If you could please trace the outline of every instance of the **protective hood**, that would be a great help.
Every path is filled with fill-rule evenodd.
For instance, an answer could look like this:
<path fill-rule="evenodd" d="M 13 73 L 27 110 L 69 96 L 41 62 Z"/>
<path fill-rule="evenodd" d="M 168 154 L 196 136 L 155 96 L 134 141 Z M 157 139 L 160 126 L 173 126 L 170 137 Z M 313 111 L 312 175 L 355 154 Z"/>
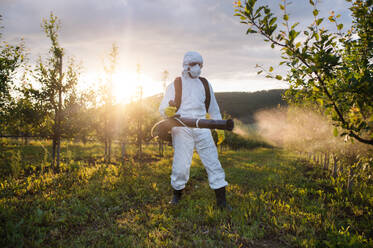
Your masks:
<path fill-rule="evenodd" d="M 183 63 L 183 74 L 184 76 L 188 76 L 192 78 L 196 78 L 200 76 L 201 72 L 201 69 L 203 65 L 203 60 L 201 55 L 197 52 L 189 51 L 191 52 L 187 52 L 184 56 Z"/>

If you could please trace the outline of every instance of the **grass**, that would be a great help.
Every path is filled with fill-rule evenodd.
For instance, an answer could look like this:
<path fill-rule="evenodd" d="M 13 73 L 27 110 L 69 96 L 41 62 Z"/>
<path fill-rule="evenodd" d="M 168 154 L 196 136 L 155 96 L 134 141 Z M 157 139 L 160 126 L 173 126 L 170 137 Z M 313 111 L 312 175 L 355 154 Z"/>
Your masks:
<path fill-rule="evenodd" d="M 303 160 L 290 153 L 281 150 L 264 148 L 250 150 L 224 151 L 220 156 L 229 184 L 227 191 L 228 199 L 233 208 L 232 212 L 216 210 L 214 192 L 209 188 L 206 173 L 196 154 L 193 159 L 190 178 L 182 200 L 177 207 L 171 207 L 167 204 L 171 197 L 170 179 L 171 165 L 171 150 L 167 150 L 165 158 L 156 159 L 155 148 L 145 150 L 149 159 L 141 162 L 130 159 L 123 164 L 119 163 L 107 165 L 103 163 L 89 164 L 75 158 L 87 156 L 101 156 L 102 147 L 94 145 L 70 145 L 71 160 L 63 164 L 61 173 L 37 170 L 21 174 L 17 179 L 9 177 L 1 180 L 0 207 L 0 247 L 7 247 L 371 247 L 373 243 L 373 212 L 373 192 L 371 184 L 364 192 L 349 194 L 339 189 L 336 181 L 332 181 L 324 171 L 311 167 Z M 40 157 L 42 153 L 34 153 L 41 147 L 31 143 L 30 147 L 22 149 L 22 156 L 35 163 L 41 162 Z"/>

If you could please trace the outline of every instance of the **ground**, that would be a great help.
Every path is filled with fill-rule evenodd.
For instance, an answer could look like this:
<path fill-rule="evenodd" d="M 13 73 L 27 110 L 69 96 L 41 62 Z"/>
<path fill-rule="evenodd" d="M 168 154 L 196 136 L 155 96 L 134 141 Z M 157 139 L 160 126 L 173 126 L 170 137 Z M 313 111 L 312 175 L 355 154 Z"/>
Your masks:
<path fill-rule="evenodd" d="M 278 149 L 262 149 L 234 151 L 224 151 L 219 155 L 229 183 L 227 190 L 227 198 L 233 208 L 232 212 L 222 211 L 215 208 L 215 194 L 209 187 L 206 173 L 197 155 L 193 159 L 190 178 L 181 202 L 178 206 L 172 207 L 168 205 L 172 192 L 170 187 L 171 151 L 166 152 L 165 157 L 158 159 L 154 156 L 139 162 L 130 158 L 123 164 L 86 163 L 84 159 L 65 164 L 59 174 L 45 170 L 15 179 L 3 179 L 1 183 L 0 220 L 1 247 L 369 247 L 372 243 L 372 208 L 373 202 L 371 192 L 357 201 L 352 195 L 350 201 L 342 201 L 346 196 L 343 192 L 339 192 L 323 170 L 312 167 L 294 154 Z"/>

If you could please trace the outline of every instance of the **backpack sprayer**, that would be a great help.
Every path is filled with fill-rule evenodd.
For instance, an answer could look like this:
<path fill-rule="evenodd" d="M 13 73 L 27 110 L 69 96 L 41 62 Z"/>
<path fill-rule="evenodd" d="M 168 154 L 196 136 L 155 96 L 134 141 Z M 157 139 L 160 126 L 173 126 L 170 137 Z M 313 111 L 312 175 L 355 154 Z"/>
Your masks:
<path fill-rule="evenodd" d="M 158 137 L 165 141 L 171 142 L 172 140 L 171 131 L 172 127 L 182 126 L 186 127 L 195 128 L 199 128 L 218 129 L 232 131 L 234 127 L 234 122 L 232 119 L 224 120 L 202 119 L 184 118 L 179 116 L 181 115 L 176 115 L 163 120 L 158 122 L 153 126 L 151 130 L 151 134 L 152 138 Z M 170 101 L 170 106 L 173 106 L 173 101 Z"/>

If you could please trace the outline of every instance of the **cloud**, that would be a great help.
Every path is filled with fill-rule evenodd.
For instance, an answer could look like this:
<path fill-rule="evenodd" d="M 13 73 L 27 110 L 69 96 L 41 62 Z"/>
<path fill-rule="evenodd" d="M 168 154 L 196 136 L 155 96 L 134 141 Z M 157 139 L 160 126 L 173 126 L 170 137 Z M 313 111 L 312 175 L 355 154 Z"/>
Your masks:
<path fill-rule="evenodd" d="M 62 1 L 24 0 L 2 1 L 4 33 L 8 41 L 24 36 L 26 44 L 34 57 L 47 53 L 49 46 L 48 40 L 43 33 L 40 26 L 42 19 L 48 17 L 51 11 L 61 19 L 62 25 L 60 36 L 60 43 L 65 49 L 68 55 L 73 55 L 79 60 L 83 61 L 86 73 L 92 73 L 102 69 L 102 59 L 110 50 L 111 44 L 115 42 L 120 48 L 120 68 L 135 70 L 137 62 L 141 64 L 144 72 L 156 80 L 160 79 L 162 71 L 166 70 L 170 71 L 170 78 L 177 76 L 181 71 L 181 61 L 184 53 L 189 50 L 199 51 L 204 57 L 206 63 L 203 72 L 206 77 L 218 80 L 241 82 L 244 88 L 246 80 L 255 80 L 255 64 L 262 64 L 267 66 L 278 64 L 280 52 L 272 49 L 258 36 L 245 34 L 247 27 L 239 23 L 240 19 L 234 16 L 233 1 L 219 0 L 190 0 L 186 1 L 178 0 L 145 0 L 141 1 L 131 0 L 112 0 L 108 1 L 96 0 L 66 0 Z M 292 19 L 302 19 L 302 24 L 312 21 L 312 13 L 307 1 L 294 1 L 289 10 Z M 345 16 L 343 20 L 348 22 L 350 17 L 346 13 L 346 4 L 341 0 L 336 1 L 321 1 L 320 8 L 325 16 L 333 7 L 337 7 L 336 12 L 341 12 Z M 263 1 L 270 5 L 274 10 L 276 14 L 280 14 L 277 1 Z M 258 76 L 256 80 L 269 85 L 278 85 Z"/>

